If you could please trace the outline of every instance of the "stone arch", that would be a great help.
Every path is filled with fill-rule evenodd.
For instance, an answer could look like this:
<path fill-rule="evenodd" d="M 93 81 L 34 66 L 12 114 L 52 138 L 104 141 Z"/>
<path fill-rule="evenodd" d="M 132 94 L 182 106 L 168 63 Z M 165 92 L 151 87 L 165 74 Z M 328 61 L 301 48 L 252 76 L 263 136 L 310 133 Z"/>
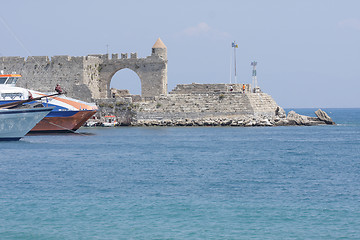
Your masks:
<path fill-rule="evenodd" d="M 121 58 L 119 59 L 117 54 L 113 54 L 110 60 L 106 54 L 99 66 L 99 77 L 97 81 L 99 81 L 100 98 L 110 98 L 110 82 L 115 73 L 123 69 L 127 68 L 135 72 L 139 76 L 141 83 L 141 97 L 151 97 L 158 96 L 162 94 L 167 94 L 167 51 L 166 47 L 159 38 L 153 46 L 151 56 L 144 58 L 137 58 L 137 53 L 132 53 L 129 59 L 127 54 L 121 54 Z"/>
<path fill-rule="evenodd" d="M 106 60 L 100 64 L 99 79 L 100 94 L 102 98 L 110 98 L 110 88 L 109 88 L 112 77 L 120 70 L 127 68 L 135 72 L 139 76 L 141 83 L 141 97 L 152 97 L 167 93 L 167 61 L 157 56 L 153 56 L 145 58 L 134 58 L 112 59 Z"/>
<path fill-rule="evenodd" d="M 110 89 L 113 88 L 120 90 L 128 90 L 131 95 L 140 95 L 141 93 L 141 82 L 140 78 L 138 74 L 132 70 L 128 68 L 124 68 L 120 70 L 119 70 L 112 76 L 109 87 Z"/>

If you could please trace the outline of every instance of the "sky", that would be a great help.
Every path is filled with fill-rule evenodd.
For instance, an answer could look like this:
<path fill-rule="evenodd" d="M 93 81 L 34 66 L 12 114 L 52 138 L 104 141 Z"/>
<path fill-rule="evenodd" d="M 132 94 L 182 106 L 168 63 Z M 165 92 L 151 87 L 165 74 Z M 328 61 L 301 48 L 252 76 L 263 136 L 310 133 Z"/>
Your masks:
<path fill-rule="evenodd" d="M 284 108 L 360 108 L 360 0 L 296 0 L 206 1 L 185 0 L 179 1 L 146 1 L 104 0 L 100 1 L 84 0 L 64 0 L 60 1 L 40 0 L 0 0 L 1 7 L 0 30 L 1 35 L 0 56 L 54 56 L 58 55 L 85 56 L 89 54 L 122 53 L 138 52 L 138 57 L 145 57 L 151 55 L 151 48 L 159 36 L 167 47 L 168 55 L 168 92 L 178 84 L 205 83 L 229 83 L 233 50 L 231 46 L 232 41 L 236 41 L 237 79 L 237 83 L 251 83 L 252 66 L 250 61 L 257 61 L 257 75 L 259 85 L 263 92 L 270 94 L 278 104 Z M 141 88 L 138 76 L 130 70 L 120 70 L 113 78 L 111 84 L 119 88 L 127 88 L 133 93 L 139 93 Z"/>

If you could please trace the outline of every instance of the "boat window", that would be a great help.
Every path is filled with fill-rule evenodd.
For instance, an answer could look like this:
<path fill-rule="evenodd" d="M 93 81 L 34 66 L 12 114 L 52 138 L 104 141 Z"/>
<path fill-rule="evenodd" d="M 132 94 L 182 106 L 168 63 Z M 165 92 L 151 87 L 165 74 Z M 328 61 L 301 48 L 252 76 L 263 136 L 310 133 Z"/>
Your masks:
<path fill-rule="evenodd" d="M 17 92 L 13 93 L 1 93 L 1 97 L 5 99 L 5 98 L 9 98 L 13 100 L 16 98 L 17 98 L 21 99 L 23 96 L 24 95 L 20 92 L 16 93 Z"/>
<path fill-rule="evenodd" d="M 17 78 L 15 77 L 10 77 L 6 83 L 7 84 L 16 84 L 17 80 Z"/>
<path fill-rule="evenodd" d="M 1 77 L 0 80 L 0 84 L 4 84 L 7 79 L 7 77 Z"/>

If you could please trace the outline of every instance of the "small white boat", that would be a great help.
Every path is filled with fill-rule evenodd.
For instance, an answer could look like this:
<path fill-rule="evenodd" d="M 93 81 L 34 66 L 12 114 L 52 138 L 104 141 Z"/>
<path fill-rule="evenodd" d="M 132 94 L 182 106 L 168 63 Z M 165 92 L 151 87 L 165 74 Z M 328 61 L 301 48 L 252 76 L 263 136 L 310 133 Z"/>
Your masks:
<path fill-rule="evenodd" d="M 53 108 L 45 107 L 39 108 L 29 108 L 21 109 L 23 108 L 13 109 L 0 109 L 0 141 L 16 141 L 23 137 L 39 122 L 48 114 L 53 110 Z"/>
<path fill-rule="evenodd" d="M 108 115 L 110 116 L 105 116 L 105 122 L 102 123 L 102 126 L 105 127 L 114 127 L 118 125 L 118 122 L 116 120 L 116 116 L 112 115 Z"/>
<path fill-rule="evenodd" d="M 117 126 L 117 122 L 111 122 L 113 123 L 105 122 L 101 124 L 103 125 L 101 126 L 106 127 L 113 127 Z"/>
<path fill-rule="evenodd" d="M 99 123 L 95 121 L 87 121 L 85 124 L 86 127 L 94 127 L 98 126 Z"/>

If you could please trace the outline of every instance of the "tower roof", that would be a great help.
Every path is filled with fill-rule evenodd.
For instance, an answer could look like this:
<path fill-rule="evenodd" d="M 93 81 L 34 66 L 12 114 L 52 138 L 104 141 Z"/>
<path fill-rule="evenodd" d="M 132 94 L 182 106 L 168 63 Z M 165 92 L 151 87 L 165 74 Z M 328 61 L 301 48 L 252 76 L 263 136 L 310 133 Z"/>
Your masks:
<path fill-rule="evenodd" d="M 166 49 L 167 48 L 160 38 L 159 37 L 155 43 L 152 48 L 162 48 Z"/>

